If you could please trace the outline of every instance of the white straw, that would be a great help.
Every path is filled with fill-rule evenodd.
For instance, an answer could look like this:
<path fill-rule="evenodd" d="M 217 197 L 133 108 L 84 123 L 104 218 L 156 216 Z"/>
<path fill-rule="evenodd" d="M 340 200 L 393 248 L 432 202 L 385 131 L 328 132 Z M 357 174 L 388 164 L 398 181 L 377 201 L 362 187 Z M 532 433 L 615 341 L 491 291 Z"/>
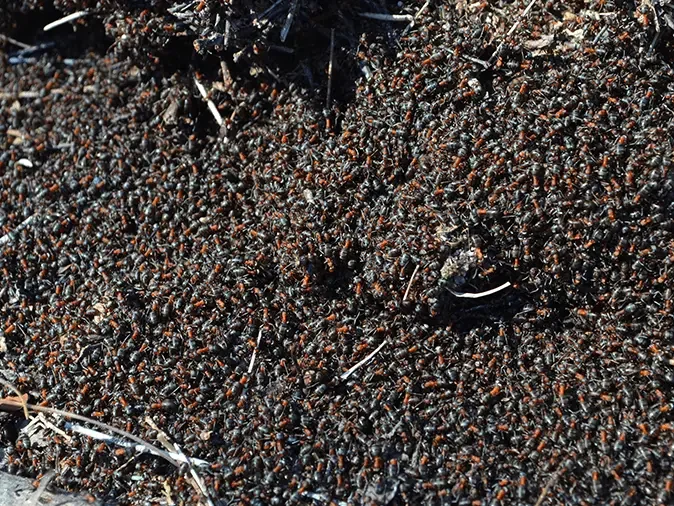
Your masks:
<path fill-rule="evenodd" d="M 140 453 L 147 451 L 154 453 L 151 448 L 123 440 L 120 438 L 95 430 L 87 428 L 77 424 L 66 422 L 65 428 L 74 432 L 93 439 L 99 440 L 122 447 L 133 449 Z M 183 452 L 173 452 L 169 451 L 168 453 L 175 461 L 179 462 L 190 463 L 200 467 L 207 467 L 211 465 L 208 462 L 200 459 L 192 458 L 187 458 Z"/>
<path fill-rule="evenodd" d="M 208 94 L 204 86 L 203 86 L 195 75 L 194 80 L 195 84 L 201 96 L 205 100 L 210 111 L 219 126 L 223 125 L 224 121 L 219 111 L 213 101 L 208 98 Z"/>
<path fill-rule="evenodd" d="M 52 22 L 48 24 L 43 27 L 43 31 L 48 31 L 56 27 L 70 22 L 88 15 L 88 11 L 78 11 L 68 15 L 64 17 Z"/>
<path fill-rule="evenodd" d="M 262 328 L 260 328 L 257 338 L 257 342 L 250 361 L 247 373 L 248 374 L 250 375 L 253 370 L 257 353 L 261 341 L 262 333 Z"/>
<path fill-rule="evenodd" d="M 363 359 L 340 376 L 340 380 L 345 380 L 353 374 L 354 372 L 367 363 L 386 345 L 387 341 L 383 341 L 377 348 Z"/>
<path fill-rule="evenodd" d="M 386 14 L 370 12 L 364 12 L 359 14 L 362 17 L 380 21 L 403 22 L 413 23 L 414 17 L 410 15 L 402 15 Z"/>
<path fill-rule="evenodd" d="M 35 215 L 31 215 L 15 228 L 15 230 L 0 237 L 0 246 L 3 246 L 11 241 L 15 236 L 15 234 L 19 232 L 25 228 L 35 219 Z"/>
<path fill-rule="evenodd" d="M 511 286 L 511 282 L 507 282 L 495 288 L 482 292 L 475 293 L 457 292 L 450 289 L 449 291 L 455 296 L 461 298 L 478 299 L 476 298 L 486 297 L 493 294 L 505 289 Z"/>

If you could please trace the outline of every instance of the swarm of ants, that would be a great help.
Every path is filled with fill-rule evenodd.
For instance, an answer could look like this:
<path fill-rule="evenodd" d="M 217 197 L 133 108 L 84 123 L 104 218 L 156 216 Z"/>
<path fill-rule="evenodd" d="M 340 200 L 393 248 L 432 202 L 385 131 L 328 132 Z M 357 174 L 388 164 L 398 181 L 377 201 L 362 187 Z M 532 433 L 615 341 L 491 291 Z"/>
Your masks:
<path fill-rule="evenodd" d="M 63 415 L 46 417 L 40 438 L 27 431 L 20 408 L 0 415 L 4 470 L 34 478 L 54 470 L 53 485 L 123 504 L 492 504 L 670 504 L 673 500 L 674 332 L 671 271 L 674 260 L 674 70 L 672 66 L 671 3 L 502 1 L 319 2 L 310 0 L 156 2 L 142 1 L 8 1 L 0 71 L 0 339 L 5 348 L 0 375 L 38 408 L 57 408 L 113 427 L 164 451 L 144 450 L 84 429 Z M 39 19 L 39 30 L 20 29 Z"/>

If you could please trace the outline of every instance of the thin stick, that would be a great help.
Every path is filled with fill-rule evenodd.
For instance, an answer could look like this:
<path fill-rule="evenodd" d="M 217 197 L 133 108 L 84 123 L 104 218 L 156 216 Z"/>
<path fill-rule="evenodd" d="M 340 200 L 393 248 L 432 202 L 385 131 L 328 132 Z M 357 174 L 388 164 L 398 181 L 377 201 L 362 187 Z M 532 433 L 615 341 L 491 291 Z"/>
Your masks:
<path fill-rule="evenodd" d="M 511 28 L 507 34 L 506 38 L 507 37 L 511 36 L 521 23 L 521 22 L 528 14 L 533 7 L 537 0 L 531 0 L 531 1 L 525 9 L 520 17 L 516 22 Z"/>
<path fill-rule="evenodd" d="M 475 293 L 457 292 L 450 289 L 449 291 L 455 296 L 461 298 L 475 299 L 479 298 L 486 297 L 493 294 L 503 290 L 511 286 L 511 282 L 507 282 L 495 288 L 482 292 Z"/>
<path fill-rule="evenodd" d="M 168 482 L 168 480 L 164 480 L 163 487 L 164 495 L 166 498 L 167 502 L 169 506 L 174 506 L 175 504 L 171 496 L 171 491 L 170 486 Z"/>
<path fill-rule="evenodd" d="M 182 4 L 174 5 L 174 6 L 167 9 L 170 13 L 174 15 L 177 13 L 185 12 L 188 8 L 189 9 L 198 3 L 198 0 L 191 0 L 193 1 L 189 1 Z"/>
<path fill-rule="evenodd" d="M 414 19 L 413 15 L 403 14 L 405 15 L 388 14 L 369 12 L 363 12 L 358 15 L 365 18 L 381 21 L 402 22 L 413 23 Z"/>
<path fill-rule="evenodd" d="M 299 4 L 299 0 L 294 0 L 288 12 L 287 18 L 280 35 L 281 42 L 285 42 L 291 27 Z"/>
<path fill-rule="evenodd" d="M 231 24 L 229 18 L 227 18 L 225 24 L 225 32 L 223 45 L 226 50 L 229 46 L 229 41 L 231 28 Z"/>
<path fill-rule="evenodd" d="M 403 297 L 402 301 L 405 302 L 408 296 L 411 287 L 417 273 L 420 267 L 421 266 L 417 265 L 414 270 L 407 287 Z"/>
<path fill-rule="evenodd" d="M 608 25 L 604 25 L 600 31 L 598 33 L 593 40 L 593 44 L 597 44 L 598 42 L 608 29 Z"/>
<path fill-rule="evenodd" d="M 211 113 L 215 119 L 219 126 L 222 126 L 224 122 L 217 108 L 214 103 L 214 102 L 210 100 L 211 99 L 207 100 L 207 105 Z"/>
<path fill-rule="evenodd" d="M 431 0 L 427 0 L 421 8 L 417 11 L 409 25 L 407 26 L 403 32 L 403 36 L 407 34 L 410 29 L 414 27 L 415 24 L 418 19 L 424 12 L 428 7 L 430 4 Z"/>
<path fill-rule="evenodd" d="M 21 231 L 27 226 L 35 219 L 35 215 L 31 215 L 15 228 L 15 230 L 6 234 L 0 238 L 0 247 L 10 242 L 14 238 L 15 234 Z"/>
<path fill-rule="evenodd" d="M 326 494 L 307 491 L 304 491 L 300 494 L 303 496 L 313 500 L 319 502 L 326 504 L 335 504 L 338 506 L 346 506 L 349 504 L 345 501 L 339 501 L 331 500 Z"/>
<path fill-rule="evenodd" d="M 140 454 L 141 453 L 136 453 L 127 460 L 124 464 L 114 470 L 115 474 L 117 474 L 121 473 L 121 471 L 125 469 L 135 462 Z"/>
<path fill-rule="evenodd" d="M 178 453 L 183 455 L 187 459 L 187 463 L 190 468 L 190 473 L 195 484 L 195 488 L 202 493 L 202 494 L 206 499 L 208 506 L 215 506 L 214 502 L 211 497 L 209 492 L 203 481 L 192 464 L 190 458 L 185 455 L 180 448 L 177 443 L 173 443 Z"/>
<path fill-rule="evenodd" d="M 430 4 L 431 0 L 427 0 L 424 5 L 420 8 L 414 16 L 413 20 L 416 21 L 427 8 Z"/>
<path fill-rule="evenodd" d="M 27 403 L 14 401 L 13 399 L 4 399 L 2 403 L 6 404 L 20 406 L 25 404 L 28 409 L 32 411 L 55 414 L 68 418 L 77 420 L 94 425 L 129 439 L 147 448 L 152 453 L 163 458 L 179 469 L 180 464 L 166 452 L 132 434 L 125 431 L 87 417 L 58 409 L 35 405 Z"/>
<path fill-rule="evenodd" d="M 37 98 L 41 96 L 41 92 L 33 91 L 27 90 L 29 91 L 21 91 L 17 93 L 10 93 L 4 92 L 0 93 L 0 99 L 32 99 Z M 50 95 L 62 95 L 66 93 L 66 90 L 63 88 L 54 88 L 48 91 Z M 82 89 L 82 93 L 89 93 L 94 91 L 94 88 L 91 86 L 86 86 Z M 13 135 L 8 130 L 7 134 Z"/>
<path fill-rule="evenodd" d="M 17 94 L 9 93 L 3 92 L 5 93 L 0 93 L 0 99 L 24 98 L 36 98 L 40 96 L 40 92 L 28 91 L 24 91 Z"/>
<path fill-rule="evenodd" d="M 511 36 L 514 32 L 520 25 L 523 20 L 528 14 L 533 7 L 537 0 L 531 0 L 531 1 L 520 16 L 519 18 L 513 25 L 499 45 L 496 50 L 489 59 L 489 63 L 492 64 L 499 55 L 504 45 L 507 38 Z"/>
<path fill-rule="evenodd" d="M 40 498 L 42 496 L 51 480 L 55 477 L 55 472 L 52 470 L 45 474 L 42 478 L 39 486 L 28 502 L 28 506 L 38 506 Z"/>
<path fill-rule="evenodd" d="M 10 43 L 23 49 L 31 49 L 33 46 L 24 43 L 10 37 L 3 34 L 0 34 L 0 40 L 3 40 Z"/>
<path fill-rule="evenodd" d="M 333 72 L 334 50 L 335 32 L 335 28 L 331 29 L 330 51 L 328 71 L 328 84 L 326 104 L 326 108 L 329 109 L 331 102 L 331 95 Z"/>
<path fill-rule="evenodd" d="M 557 471 L 549 478 L 542 490 L 534 506 L 540 506 L 544 501 L 548 493 L 550 488 L 556 483 L 560 476 L 562 472 Z"/>
<path fill-rule="evenodd" d="M 345 380 L 353 374 L 357 370 L 370 361 L 387 343 L 387 341 L 383 341 L 375 350 L 368 355 L 362 360 L 356 364 L 347 371 L 343 373 L 340 377 L 341 380 Z"/>
<path fill-rule="evenodd" d="M 66 428 L 71 431 L 87 437 L 126 448 L 133 449 L 141 453 L 147 450 L 146 446 L 137 444 L 130 443 L 119 438 L 91 429 L 82 426 L 77 424 L 66 423 Z M 188 463 L 187 457 L 183 454 L 173 451 L 168 451 L 169 455 L 178 462 Z M 199 459 L 194 459 L 193 462 L 202 467 L 206 467 L 210 466 L 210 463 Z"/>
<path fill-rule="evenodd" d="M 209 506 L 214 506 L 214 503 L 203 481 L 197 473 L 193 463 L 197 462 L 184 454 L 179 446 L 171 441 L 164 431 L 159 428 L 151 417 L 147 416 L 145 419 L 146 423 L 158 433 L 158 439 L 171 454 L 175 453 L 179 456 L 179 460 L 183 461 L 188 464 L 193 480 L 193 487 L 204 496 Z"/>
<path fill-rule="evenodd" d="M 248 369 L 247 374 L 250 375 L 254 367 L 254 365 L 258 349 L 261 341 L 262 333 L 262 328 L 260 328 L 257 338 L 256 346 L 253 352 L 249 365 Z"/>
<path fill-rule="evenodd" d="M 220 60 L 220 64 L 222 73 L 223 85 L 224 85 L 226 90 L 230 89 L 233 81 L 232 80 L 231 74 L 225 60 Z"/>
<path fill-rule="evenodd" d="M 462 55 L 462 57 L 471 62 L 476 63 L 486 68 L 490 66 L 489 62 L 473 57 L 469 55 Z"/>
<path fill-rule="evenodd" d="M 157 440 L 170 452 L 176 452 L 176 448 L 171 442 L 166 434 L 163 430 L 159 428 L 152 418 L 150 416 L 146 416 L 145 421 L 151 428 L 157 432 Z"/>
<path fill-rule="evenodd" d="M 71 14 L 65 16 L 44 26 L 42 31 L 48 31 L 63 24 L 65 24 L 73 21 L 88 15 L 88 11 L 78 11 Z"/>
<path fill-rule="evenodd" d="M 210 111 L 219 126 L 222 126 L 224 122 L 222 117 L 219 111 L 213 101 L 208 98 L 208 94 L 204 86 L 203 86 L 195 75 L 194 80 L 196 86 L 201 96 L 205 100 Z"/>
<path fill-rule="evenodd" d="M 29 420 L 28 405 L 20 391 L 9 382 L 5 380 L 0 378 L 0 384 L 8 388 L 14 392 L 20 401 L 20 404 L 23 409 L 26 420 Z M 11 399 L 2 399 L 2 402 L 5 403 L 14 404 L 14 401 Z"/>
<path fill-rule="evenodd" d="M 265 18 L 285 0 L 278 0 L 254 19 L 254 24 L 257 23 Z"/>
<path fill-rule="evenodd" d="M 207 99 L 208 95 L 206 90 L 204 86 L 203 86 L 195 75 L 194 80 L 196 86 L 199 92 L 203 99 Z"/>

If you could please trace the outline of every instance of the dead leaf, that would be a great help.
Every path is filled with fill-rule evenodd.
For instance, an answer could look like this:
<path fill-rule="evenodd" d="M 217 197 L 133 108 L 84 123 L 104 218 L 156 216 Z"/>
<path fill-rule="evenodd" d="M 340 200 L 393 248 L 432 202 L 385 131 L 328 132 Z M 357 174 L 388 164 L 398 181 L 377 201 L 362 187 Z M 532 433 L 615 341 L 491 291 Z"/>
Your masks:
<path fill-rule="evenodd" d="M 553 33 L 548 35 L 542 35 L 539 39 L 535 40 L 529 40 L 524 42 L 524 46 L 528 49 L 542 49 L 548 47 L 553 44 L 555 37 Z"/>
<path fill-rule="evenodd" d="M 98 323 L 104 319 L 104 315 L 106 314 L 106 305 L 101 302 L 98 302 L 91 307 L 96 310 L 98 314 L 93 318 L 94 323 Z"/>
<path fill-rule="evenodd" d="M 177 124 L 178 113 L 179 111 L 179 105 L 176 99 L 172 100 L 167 108 L 162 115 L 162 119 L 165 124 L 169 125 L 173 125 Z"/>
<path fill-rule="evenodd" d="M 584 38 L 584 30 L 585 29 L 581 28 L 574 31 L 573 31 L 566 29 L 565 32 L 567 36 L 577 41 L 583 40 Z"/>

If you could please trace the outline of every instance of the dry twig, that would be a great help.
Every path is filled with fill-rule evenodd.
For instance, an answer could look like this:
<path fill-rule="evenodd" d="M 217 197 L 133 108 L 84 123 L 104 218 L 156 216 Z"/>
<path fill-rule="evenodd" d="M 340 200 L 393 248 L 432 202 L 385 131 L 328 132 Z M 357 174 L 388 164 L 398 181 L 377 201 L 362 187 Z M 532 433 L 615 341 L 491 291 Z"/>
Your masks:
<path fill-rule="evenodd" d="M 188 464 L 193 483 L 193 487 L 205 497 L 207 502 L 208 506 L 214 506 L 214 503 L 203 481 L 196 471 L 194 464 L 197 463 L 185 455 L 177 444 L 171 441 L 164 431 L 161 430 L 156 424 L 153 419 L 148 416 L 145 419 L 146 423 L 158 433 L 158 439 L 169 452 L 171 454 L 177 454 L 180 460 Z"/>
<path fill-rule="evenodd" d="M 8 397 L 0 400 L 0 410 L 13 410 L 11 408 L 22 407 L 24 412 L 25 418 L 27 421 L 29 418 L 28 405 L 26 401 L 27 395 L 22 393 L 15 387 L 12 384 L 5 380 L 0 378 L 0 384 L 8 388 L 14 392 L 17 397 L 15 398 Z"/>
<path fill-rule="evenodd" d="M 406 301 L 407 298 L 411 287 L 415 278 L 420 267 L 421 266 L 417 265 L 414 270 L 411 277 L 403 297 L 402 302 Z"/>
<path fill-rule="evenodd" d="M 528 14 L 535 4 L 537 0 L 531 0 L 523 12 L 518 19 L 513 25 L 490 58 L 489 61 L 489 65 L 493 64 L 500 54 L 506 41 L 517 29 Z"/>
<path fill-rule="evenodd" d="M 176 467 L 181 465 L 166 452 L 134 435 L 128 432 L 90 418 L 70 412 L 48 407 L 35 405 L 28 403 L 11 400 L 6 398 L 0 406 L 0 410 L 7 410 L 13 407 L 18 407 L 22 406 L 29 411 L 56 414 L 68 418 L 77 420 L 94 425 L 121 436 L 129 439 L 144 447 L 152 453 L 163 458 Z M 9 384 L 0 379 L 3 384 L 9 387 Z M 14 387 L 10 387 L 14 390 L 18 392 Z"/>

